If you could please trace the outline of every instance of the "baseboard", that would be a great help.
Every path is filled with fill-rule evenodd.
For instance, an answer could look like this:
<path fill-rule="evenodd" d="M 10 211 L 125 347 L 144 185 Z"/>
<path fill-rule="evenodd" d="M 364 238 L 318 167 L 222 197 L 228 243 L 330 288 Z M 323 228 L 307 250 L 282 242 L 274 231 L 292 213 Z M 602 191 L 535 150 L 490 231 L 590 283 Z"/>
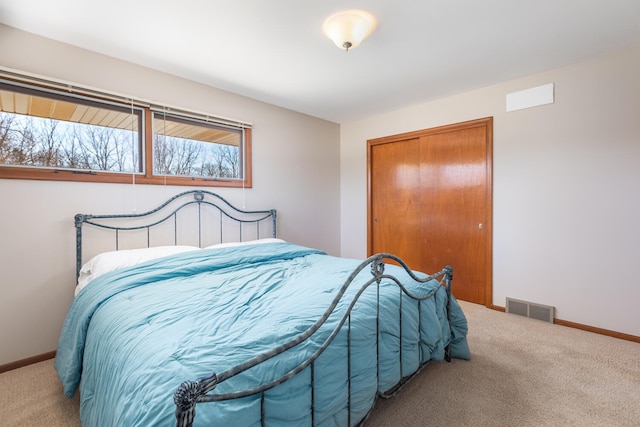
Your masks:
<path fill-rule="evenodd" d="M 506 309 L 507 308 L 494 305 L 487 305 L 487 308 L 489 308 L 493 310 L 504 312 L 506 312 Z"/>
<path fill-rule="evenodd" d="M 554 323 L 563 326 L 570 327 L 587 331 L 609 336 L 629 341 L 640 343 L 640 336 L 633 335 L 605 329 L 594 327 L 560 319 L 554 319 Z"/>
<path fill-rule="evenodd" d="M 612 337 L 629 341 L 640 343 L 640 336 L 638 336 L 600 328 L 582 324 L 556 318 L 554 320 L 554 324 L 573 328 L 595 333 Z M 498 311 L 506 312 L 506 308 L 494 305 L 488 306 L 488 308 Z"/>
<path fill-rule="evenodd" d="M 0 374 L 9 371 L 40 362 L 54 358 L 56 353 L 54 350 L 50 352 L 34 356 L 24 359 L 13 362 L 0 366 Z"/>

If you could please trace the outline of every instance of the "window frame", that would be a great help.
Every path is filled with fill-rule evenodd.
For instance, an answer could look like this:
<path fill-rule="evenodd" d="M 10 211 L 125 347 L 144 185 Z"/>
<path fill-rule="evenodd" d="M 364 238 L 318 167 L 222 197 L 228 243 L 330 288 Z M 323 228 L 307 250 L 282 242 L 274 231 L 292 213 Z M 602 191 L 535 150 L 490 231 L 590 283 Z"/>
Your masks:
<path fill-rule="evenodd" d="M 141 166 L 141 172 L 123 172 L 24 166 L 20 165 L 0 165 L 0 179 L 11 179 L 111 183 L 186 186 L 215 187 L 252 188 L 252 133 L 250 124 L 215 117 L 182 109 L 152 104 L 131 98 L 127 98 L 69 85 L 33 78 L 22 78 L 0 70 L 0 77 L 4 83 L 32 91 L 41 96 L 55 97 L 56 95 L 86 100 L 99 106 L 114 105 L 118 107 L 140 110 L 142 115 L 139 143 Z M 216 125 L 241 129 L 243 138 L 239 149 L 241 166 L 244 176 L 237 179 L 206 177 L 194 177 L 153 174 L 153 114 L 165 110 L 170 114 Z"/>
<path fill-rule="evenodd" d="M 167 137 L 162 131 L 164 124 L 157 129 L 156 126 L 160 122 L 164 121 L 175 124 L 189 126 L 197 128 L 201 132 L 207 132 L 211 131 L 220 132 L 224 132 L 230 134 L 235 134 L 239 141 L 238 145 L 232 144 L 231 146 L 237 147 L 238 153 L 237 160 L 238 158 L 237 171 L 239 176 L 243 176 L 245 167 L 243 160 L 245 148 L 243 142 L 245 138 L 245 128 L 241 128 L 237 126 L 224 125 L 171 112 L 163 111 L 156 109 L 152 109 L 151 115 L 152 115 L 153 128 L 150 132 L 153 138 L 153 144 L 155 144 Z M 152 146 L 154 157 L 151 167 L 153 176 L 166 176 L 156 171 L 157 160 L 155 157 L 157 154 L 155 145 Z M 220 181 L 236 181 L 240 178 L 219 177 L 203 177 L 198 175 L 196 176 L 204 179 L 212 179 Z M 208 143 L 212 143 L 219 146 L 224 145 L 224 142 L 205 141 L 198 138 L 192 139 L 184 136 L 185 140 Z M 181 176 L 168 174 L 167 177 L 172 176 Z M 176 138 L 183 138 L 180 135 Z M 182 177 L 191 178 L 188 176 L 182 176 Z"/>

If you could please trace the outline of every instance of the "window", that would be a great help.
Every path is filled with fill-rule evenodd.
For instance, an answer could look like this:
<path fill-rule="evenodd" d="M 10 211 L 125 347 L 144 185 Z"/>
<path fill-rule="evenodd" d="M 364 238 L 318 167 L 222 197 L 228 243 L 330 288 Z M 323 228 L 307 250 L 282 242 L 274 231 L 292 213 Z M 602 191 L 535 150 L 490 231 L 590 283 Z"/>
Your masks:
<path fill-rule="evenodd" d="M 0 178 L 59 180 L 127 183 L 212 186 L 251 186 L 250 144 L 252 136 L 248 125 L 220 119 L 212 119 L 197 113 L 144 104 L 134 100 L 118 99 L 107 94 L 92 93 L 76 88 L 66 91 L 54 85 L 50 86 L 6 79 L 0 81 Z"/>
<path fill-rule="evenodd" d="M 0 83 L 0 165 L 12 166 L 88 172 L 92 171 L 137 173 L 141 172 L 140 130 L 142 113 L 139 108 L 129 110 L 105 103 L 100 104 L 78 97 L 72 98 L 53 92 L 36 91 L 23 86 Z"/>
<path fill-rule="evenodd" d="M 242 176 L 243 168 L 242 161 L 242 130 L 213 125 L 200 121 L 168 115 L 164 112 L 155 112 L 153 123 L 153 169 L 155 175 L 165 175 L 210 178 L 231 180 L 238 179 Z"/>

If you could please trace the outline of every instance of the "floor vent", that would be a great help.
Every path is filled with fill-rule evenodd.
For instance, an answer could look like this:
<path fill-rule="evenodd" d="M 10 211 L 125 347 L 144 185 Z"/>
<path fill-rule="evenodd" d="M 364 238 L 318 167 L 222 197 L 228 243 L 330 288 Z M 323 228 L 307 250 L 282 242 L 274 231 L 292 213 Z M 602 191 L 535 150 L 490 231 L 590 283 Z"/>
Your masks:
<path fill-rule="evenodd" d="M 506 298 L 506 312 L 548 322 L 553 323 L 554 319 L 554 307 L 529 302 L 510 298 Z"/>

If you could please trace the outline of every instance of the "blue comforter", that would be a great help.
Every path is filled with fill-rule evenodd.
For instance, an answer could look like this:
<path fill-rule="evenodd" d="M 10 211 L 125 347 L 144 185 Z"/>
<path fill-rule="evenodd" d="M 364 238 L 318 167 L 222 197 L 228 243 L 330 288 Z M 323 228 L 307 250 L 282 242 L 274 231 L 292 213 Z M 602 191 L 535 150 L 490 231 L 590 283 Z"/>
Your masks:
<path fill-rule="evenodd" d="M 320 251 L 286 243 L 263 244 L 195 251 L 155 260 L 100 276 L 78 294 L 69 310 L 58 344 L 55 365 L 67 396 L 72 397 L 79 385 L 81 392 L 81 419 L 83 426 L 169 426 L 175 423 L 173 393 L 182 382 L 225 370 L 290 339 L 307 329 L 326 309 L 345 280 L 360 261 L 329 256 Z M 368 288 L 355 306 L 351 318 L 351 425 L 360 421 L 372 407 L 377 391 L 389 390 L 403 377 L 415 371 L 423 361 L 443 359 L 445 346 L 451 342 L 453 357 L 470 358 L 466 340 L 467 325 L 463 313 L 454 299 L 451 305 L 451 328 L 446 315 L 446 291 L 442 288 L 431 298 L 419 304 L 402 297 L 402 364 L 399 360 L 399 290 L 395 284 L 383 283 L 380 290 L 380 361 L 376 355 L 376 286 Z M 347 333 L 345 329 L 314 364 L 315 424 L 347 426 Z M 218 385 L 219 392 L 251 387 L 282 375 L 312 354 L 336 326 L 360 286 L 370 275 L 365 270 L 351 287 L 326 324 L 313 337 L 286 353 Z M 265 417 L 267 422 L 279 425 L 310 425 L 311 374 L 308 368 L 295 377 L 265 393 Z M 231 402 L 198 404 L 194 425 L 260 425 L 260 398 L 250 397 Z M 412 292 L 424 294 L 438 285 L 436 281 L 418 285 L 399 268 L 387 265 L 386 272 L 398 275 Z M 412 330 L 420 321 L 420 334 Z"/>

